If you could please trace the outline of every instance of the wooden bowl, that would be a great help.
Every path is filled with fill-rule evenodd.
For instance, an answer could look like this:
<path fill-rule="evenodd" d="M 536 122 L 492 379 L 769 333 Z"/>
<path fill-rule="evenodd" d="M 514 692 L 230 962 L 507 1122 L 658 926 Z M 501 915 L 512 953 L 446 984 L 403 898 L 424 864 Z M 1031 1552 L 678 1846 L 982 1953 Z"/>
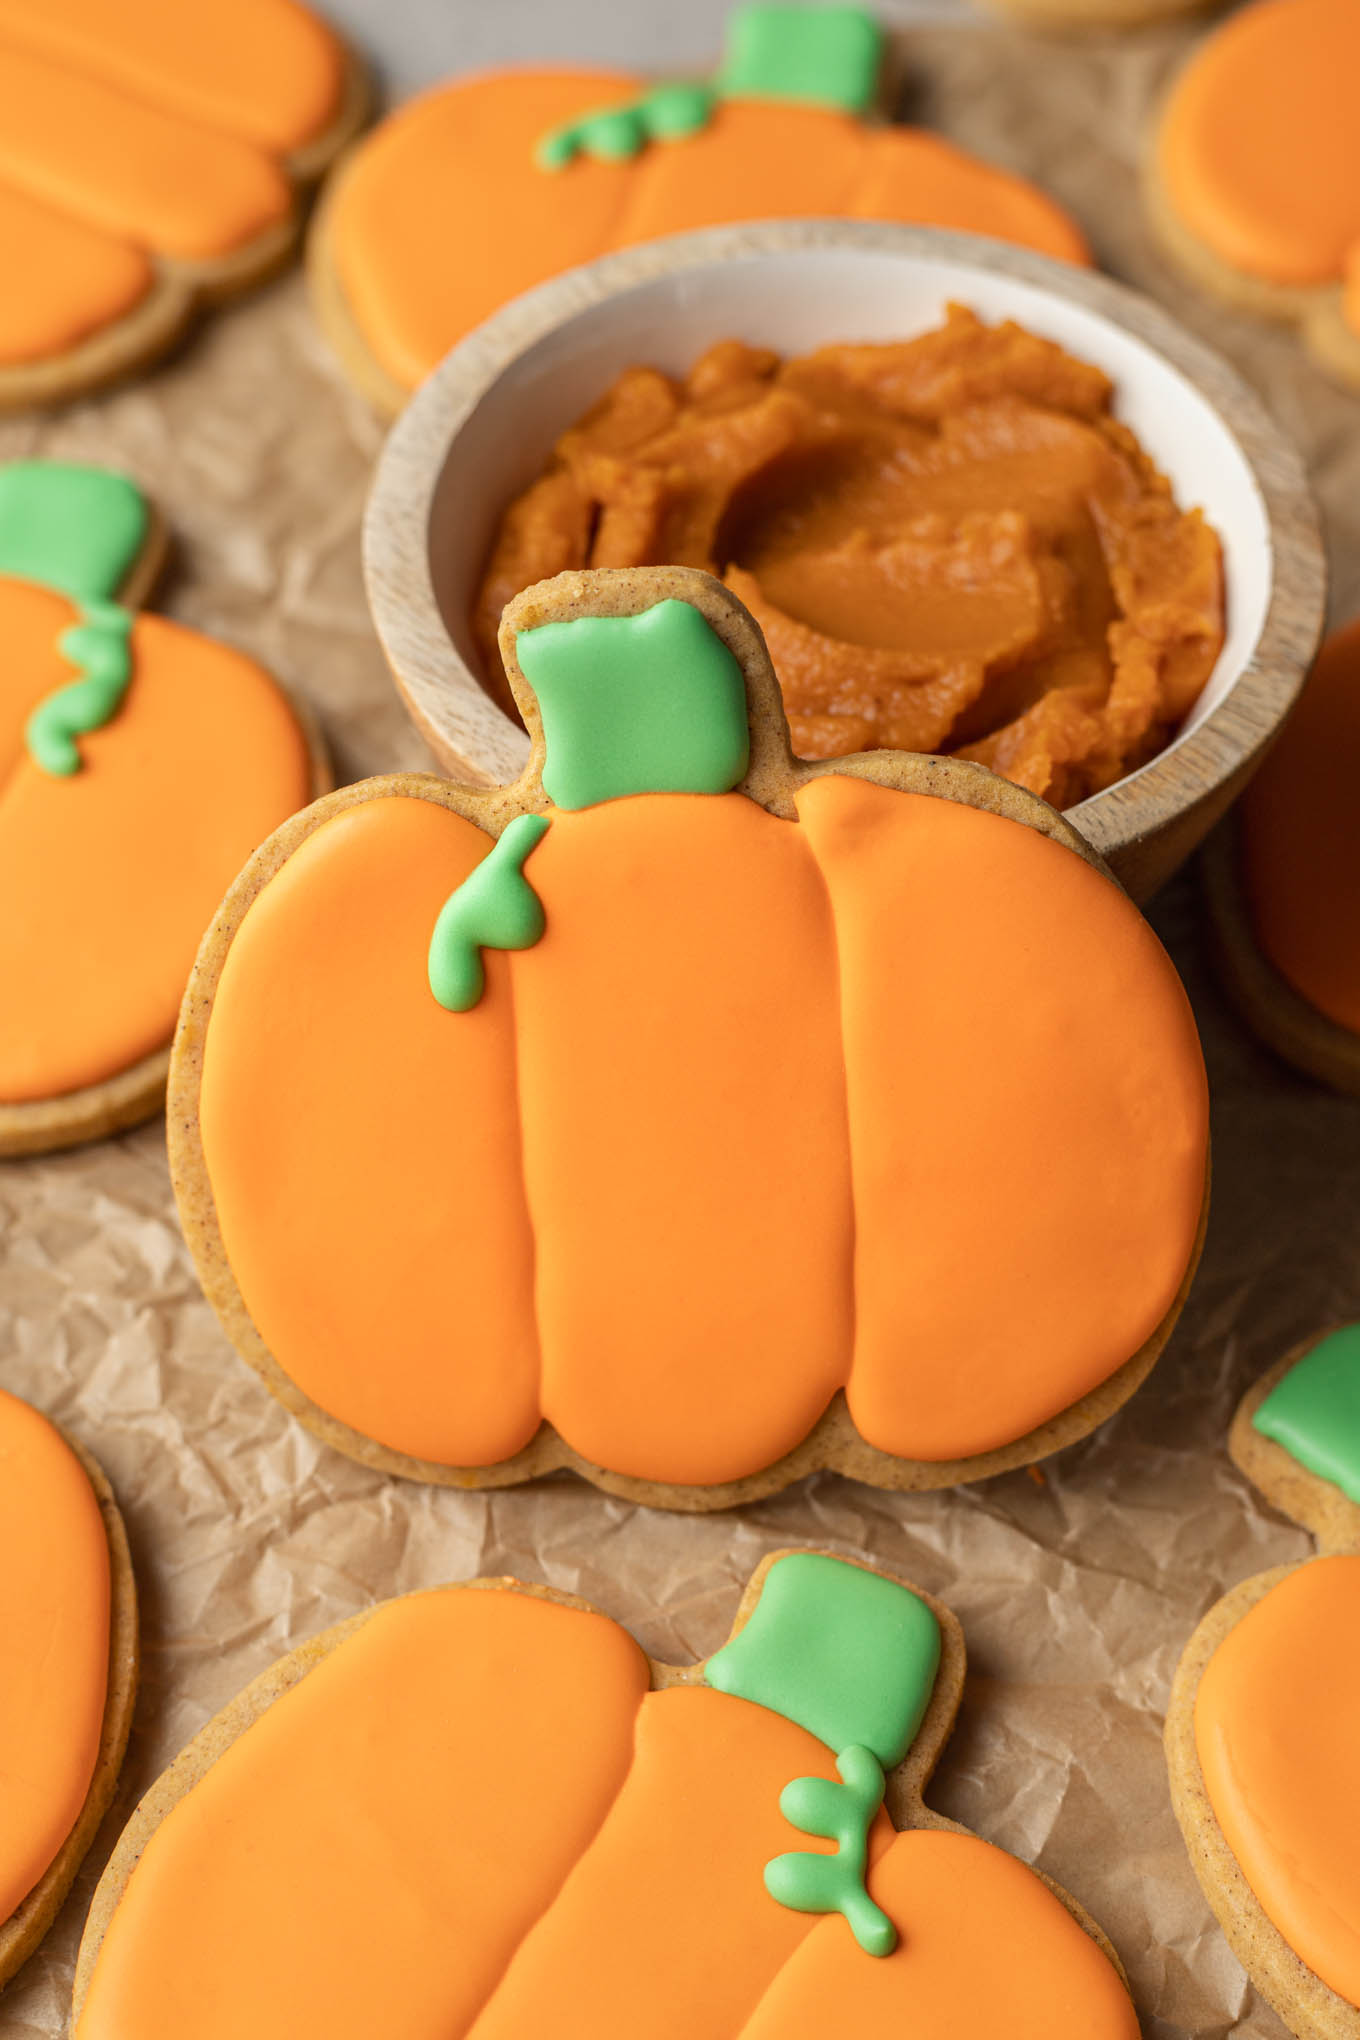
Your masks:
<path fill-rule="evenodd" d="M 682 373 L 710 342 L 732 335 L 793 354 L 830 341 L 904 339 L 936 322 L 952 298 L 990 319 L 1012 317 L 1107 371 L 1116 385 L 1116 409 L 1170 479 L 1182 506 L 1201 505 L 1225 545 L 1228 639 L 1199 703 L 1169 748 L 1068 815 L 1137 900 L 1146 899 L 1187 858 L 1242 787 L 1292 704 L 1315 652 L 1323 621 L 1325 570 L 1317 516 L 1300 458 L 1235 372 L 1147 299 L 1103 276 L 969 235 L 867 222 L 791 221 L 712 229 L 628 249 L 556 278 L 510 304 L 462 341 L 427 379 L 392 430 L 378 466 L 364 521 L 365 576 L 376 627 L 402 695 L 444 771 L 469 784 L 510 782 L 524 765 L 528 738 L 483 691 L 468 615 L 501 510 L 540 471 L 555 440 L 630 364 L 645 363 Z"/>

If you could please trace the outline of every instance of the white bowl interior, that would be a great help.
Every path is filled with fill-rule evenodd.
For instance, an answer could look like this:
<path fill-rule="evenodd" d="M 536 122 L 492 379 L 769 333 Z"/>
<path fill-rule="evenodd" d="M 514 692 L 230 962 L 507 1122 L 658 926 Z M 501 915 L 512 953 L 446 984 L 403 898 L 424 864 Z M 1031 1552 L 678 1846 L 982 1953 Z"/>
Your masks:
<path fill-rule="evenodd" d="M 1169 479 L 1182 508 L 1200 507 L 1223 541 L 1228 599 L 1227 638 L 1210 679 L 1176 741 L 1188 736 L 1220 704 L 1248 662 L 1260 637 L 1272 593 L 1272 556 L 1266 507 L 1244 455 L 1209 403 L 1160 355 L 1107 318 L 1018 279 L 982 267 L 909 253 L 825 246 L 759 253 L 661 275 L 579 312 L 528 346 L 497 379 L 453 435 L 434 499 L 429 529 L 431 578 L 451 640 L 472 672 L 480 670 L 468 617 L 495 526 L 503 507 L 539 473 L 555 440 L 629 365 L 646 364 L 682 374 L 709 343 L 732 336 L 794 354 L 834 341 L 884 341 L 907 338 L 938 322 L 951 298 L 990 320 L 1012 318 L 1104 370 L 1115 384 L 1117 412 Z"/>

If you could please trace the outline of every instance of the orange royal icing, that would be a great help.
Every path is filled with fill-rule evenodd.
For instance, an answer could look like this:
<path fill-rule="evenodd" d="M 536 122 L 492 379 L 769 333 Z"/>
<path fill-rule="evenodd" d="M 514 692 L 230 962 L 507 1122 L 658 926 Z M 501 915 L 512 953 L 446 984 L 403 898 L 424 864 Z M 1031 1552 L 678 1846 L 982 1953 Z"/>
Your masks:
<path fill-rule="evenodd" d="M 81 2040 L 181 2040 L 189 2016 L 197 2040 L 276 2040 L 308 2032 L 366 2040 L 378 2032 L 441 2040 L 463 2034 L 598 1829 L 629 1769 L 635 1715 L 649 1681 L 646 1659 L 614 1623 L 509 1592 L 468 1588 L 413 1597 L 386 1606 L 247 1730 L 162 1824 L 145 1850 L 106 1935 L 78 2029 Z"/>
<path fill-rule="evenodd" d="M 1360 1555 L 1326 1556 L 1298 1567 L 1265 1594 L 1221 1641 L 1200 1682 L 1193 1715 L 1200 1766 L 1218 1825 L 1265 1913 L 1302 1960 L 1339 1996 L 1360 2007 L 1360 1863 L 1354 1843 L 1360 1818 L 1360 1740 L 1356 1734 L 1356 1694 L 1360 1687 Z"/>
<path fill-rule="evenodd" d="M 713 1484 L 759 1470 L 798 1444 L 842 1382 L 862 1434 L 888 1452 L 926 1460 L 968 1456 L 1021 1436 L 1092 1390 L 1140 1346 L 1170 1309 L 1192 1253 L 1202 1197 L 1208 1107 L 1189 1003 L 1154 936 L 1111 882 L 1037 832 L 960 805 L 827 775 L 799 794 L 799 825 L 773 818 L 741 795 L 644 795 L 557 815 L 524 867 L 547 912 L 547 933 L 529 950 L 486 953 L 487 993 L 471 1011 L 451 1017 L 429 995 L 424 957 L 440 905 L 490 840 L 434 801 L 386 796 L 353 807 L 315 829 L 249 906 L 225 960 L 205 1040 L 199 1121 L 223 1241 L 251 1317 L 278 1362 L 319 1407 L 390 1448 L 450 1465 L 490 1464 L 525 1445 L 542 1413 L 585 1457 L 640 1478 Z"/>
<path fill-rule="evenodd" d="M 793 1913 L 765 1893 L 764 1863 L 789 1846 L 825 1853 L 831 1845 L 796 1833 L 779 1813 L 779 1793 L 795 1776 L 835 1777 L 832 1753 L 803 1729 L 761 1706 L 692 1683 L 646 1695 L 647 1661 L 614 1624 L 511 1591 L 472 1588 L 390 1603 L 251 1726 L 161 1823 L 133 1871 L 98 1954 L 76 2040 L 179 2040 L 190 2011 L 196 2040 L 284 2040 L 302 2031 L 363 2040 L 380 2030 L 411 2040 L 500 2040 L 550 2032 L 562 2040 L 692 2040 L 696 2034 L 786 2040 L 811 2032 L 810 2005 L 833 2007 L 820 2033 L 946 2031 L 958 2040 L 1060 2033 L 1084 2040 L 1136 2040 L 1136 2020 L 1112 1966 L 1032 1872 L 976 1840 L 942 1833 L 897 1837 L 881 1813 L 871 1837 L 871 1887 L 901 1925 L 899 1952 L 879 1961 L 858 1950 L 843 1919 Z"/>
<path fill-rule="evenodd" d="M 280 167 L 252 146 L 132 98 L 96 78 L 0 44 L 0 180 L 110 234 L 185 260 L 225 256 L 287 218 L 292 192 Z"/>
<path fill-rule="evenodd" d="M 294 199 L 280 159 L 309 142 L 337 113 L 343 85 L 344 52 L 326 26 L 290 0 L 235 0 L 219 9 L 174 0 L 46 0 L 0 0 L 0 256 L 24 286 L 0 293 L 0 367 L 55 357 L 132 311 L 151 286 L 153 256 L 192 262 L 225 259 L 289 219 Z"/>
<path fill-rule="evenodd" d="M 1349 931 L 1360 925 L 1360 824 L 1356 816 L 1355 789 L 1360 771 L 1360 618 L 1327 640 L 1291 719 L 1251 785 L 1239 811 L 1241 868 L 1257 941 L 1277 970 L 1309 1004 L 1342 1026 L 1360 1033 L 1360 955 Z"/>
<path fill-rule="evenodd" d="M 24 278 L 24 287 L 0 291 L 0 364 L 17 365 L 68 350 L 133 310 L 151 288 L 155 270 L 146 252 L 0 183 L 0 268 L 6 276 Z"/>
<path fill-rule="evenodd" d="M 886 1960 L 866 1960 L 837 1918 L 820 1921 L 779 1975 L 741 2032 L 741 2040 L 827 2040 L 853 2031 L 854 2040 L 904 2040 L 907 2035 L 986 2040 L 1136 2040 L 1141 2028 L 1114 1966 L 1058 1899 L 1024 1864 L 971 1835 L 921 1829 L 899 1835 L 868 1875 L 869 1892 L 902 1929 L 898 1947 Z"/>
<path fill-rule="evenodd" d="M 305 742 L 287 703 L 267 674 L 245 656 L 159 617 L 138 617 L 131 636 L 135 676 L 113 721 L 81 739 L 82 770 L 68 778 L 52 777 L 24 750 L 24 723 L 35 703 L 75 676 L 56 643 L 77 612 L 66 599 L 38 585 L 0 579 L 0 869 L 11 875 L 0 896 L 0 1101 L 12 1103 L 60 1095 L 109 1078 L 169 1042 L 199 939 L 228 883 L 257 843 L 309 797 L 310 768 Z"/>
<path fill-rule="evenodd" d="M 330 220 L 335 264 L 348 305 L 369 350 L 398 384 L 413 388 L 455 342 L 509 298 L 561 271 L 614 249 L 696 227 L 753 219 L 821 215 L 925 221 L 1016 239 L 1063 260 L 1087 261 L 1086 245 L 1071 218 L 1037 189 L 925 133 L 864 124 L 847 115 L 808 105 L 732 100 L 719 105 L 707 127 L 684 140 L 653 146 L 629 163 L 578 160 L 556 175 L 538 168 L 533 150 L 545 132 L 583 113 L 636 97 L 638 80 L 620 73 L 496 72 L 437 88 L 387 120 L 359 153 L 335 194 Z"/>
<path fill-rule="evenodd" d="M 0 1391 L 0 1778 L 3 1782 L 3 1817 L 0 1821 L 0 1925 L 10 1917 L 46 1873 L 79 1819 L 95 1773 L 107 1700 L 110 1610 L 109 1549 L 97 1501 L 81 1465 L 55 1429 L 31 1407 Z"/>
<path fill-rule="evenodd" d="M 0 0 L 0 40 L 101 78 L 180 116 L 250 141 L 273 154 L 286 154 L 310 142 L 335 117 L 343 86 L 344 53 L 326 24 L 292 0 L 228 0 L 220 7 L 174 0 L 106 0 Z"/>
<path fill-rule="evenodd" d="M 1183 223 L 1211 252 L 1236 269 L 1280 286 L 1320 286 L 1340 280 L 1350 246 L 1360 240 L 1360 132 L 1348 87 L 1360 72 L 1360 9 L 1353 0 L 1258 0 L 1237 13 L 1202 44 L 1175 85 L 1160 125 L 1157 162 L 1166 193 Z"/>

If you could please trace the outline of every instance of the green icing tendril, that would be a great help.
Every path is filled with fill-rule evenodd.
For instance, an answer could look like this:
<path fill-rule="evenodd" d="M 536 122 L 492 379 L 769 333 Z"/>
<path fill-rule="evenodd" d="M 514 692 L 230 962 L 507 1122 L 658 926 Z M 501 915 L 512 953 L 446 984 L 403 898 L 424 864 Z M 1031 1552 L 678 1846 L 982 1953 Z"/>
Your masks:
<path fill-rule="evenodd" d="M 54 776 L 70 776 L 81 770 L 82 760 L 76 738 L 102 728 L 116 715 L 132 676 L 131 632 L 134 617 L 114 602 L 92 600 L 81 603 L 81 621 L 67 628 L 57 641 L 60 654 L 78 668 L 81 677 L 46 696 L 30 713 L 25 732 L 28 751 L 40 769 Z"/>
<path fill-rule="evenodd" d="M 517 658 L 537 697 L 546 749 L 541 782 L 550 800 L 561 810 L 576 810 L 607 800 L 647 792 L 725 793 L 740 783 L 749 764 L 749 729 L 744 676 L 735 657 L 692 604 L 671 598 L 632 616 L 582 617 L 546 624 L 518 634 Z"/>
<path fill-rule="evenodd" d="M 435 1000 L 450 1012 L 466 1012 L 478 1004 L 485 987 L 484 949 L 523 950 L 536 944 L 544 934 L 545 916 L 541 901 L 523 871 L 524 862 L 549 827 L 549 818 L 527 813 L 511 820 L 489 853 L 447 899 L 437 919 L 428 951 L 428 982 Z"/>
<path fill-rule="evenodd" d="M 1308 1471 L 1338 1487 L 1349 1500 L 1360 1505 L 1360 1325 L 1350 1325 L 1322 1339 L 1289 1370 L 1263 1400 L 1251 1420 L 1258 1433 L 1275 1441 Z"/>
<path fill-rule="evenodd" d="M 897 1944 L 896 1928 L 869 1895 L 866 1884 L 869 1828 L 883 1800 L 886 1772 L 904 1758 L 925 1717 L 939 1668 L 942 1641 L 936 1616 L 921 1597 L 894 1581 L 828 1554 L 794 1553 L 771 1565 L 749 1620 L 703 1668 L 708 1686 L 777 1712 L 815 1736 L 835 1753 L 840 1783 L 814 1776 L 795 1779 L 781 1793 L 780 1811 L 799 1832 L 836 1842 L 835 1853 L 792 1851 L 772 1859 L 764 1869 L 765 1888 L 777 1902 L 796 1911 L 843 1915 L 861 1948 L 873 1956 L 888 1956 Z"/>
<path fill-rule="evenodd" d="M 764 1867 L 765 1888 L 779 1904 L 801 1913 L 840 1914 L 845 1918 L 860 1948 L 876 1958 L 890 1955 L 897 1943 L 897 1928 L 867 1892 L 868 1831 L 884 1797 L 885 1779 L 883 1767 L 871 1749 L 852 1744 L 835 1759 L 841 1783 L 813 1776 L 794 1779 L 780 1794 L 780 1812 L 801 1833 L 835 1841 L 835 1854 L 794 1850 L 775 1857 Z"/>
<path fill-rule="evenodd" d="M 131 678 L 131 615 L 113 600 L 145 547 L 151 519 L 145 498 L 130 479 L 98 468 L 37 460 L 0 465 L 0 574 L 43 584 L 77 603 L 82 620 L 64 631 L 57 642 L 60 654 L 78 669 L 79 678 L 57 689 L 32 711 L 26 727 L 26 747 L 39 768 L 54 776 L 73 776 L 83 765 L 76 739 L 106 725 L 119 710 Z"/>
<path fill-rule="evenodd" d="M 583 115 L 549 132 L 536 146 L 535 159 L 542 170 L 561 171 L 578 155 L 613 163 L 636 157 L 650 142 L 682 140 L 703 128 L 711 116 L 715 95 L 712 87 L 701 80 L 658 85 L 636 100 Z"/>
<path fill-rule="evenodd" d="M 882 32 L 873 16 L 859 7 L 835 5 L 789 5 L 777 0 L 772 4 L 753 4 L 737 9 L 729 22 L 725 55 L 712 82 L 696 80 L 659 84 L 633 101 L 587 113 L 548 132 L 535 147 L 535 160 L 544 171 L 561 171 L 579 155 L 613 163 L 635 157 L 651 142 L 681 140 L 704 128 L 723 99 L 750 98 L 809 104 L 853 114 L 864 112 L 873 102 L 882 52 Z"/>

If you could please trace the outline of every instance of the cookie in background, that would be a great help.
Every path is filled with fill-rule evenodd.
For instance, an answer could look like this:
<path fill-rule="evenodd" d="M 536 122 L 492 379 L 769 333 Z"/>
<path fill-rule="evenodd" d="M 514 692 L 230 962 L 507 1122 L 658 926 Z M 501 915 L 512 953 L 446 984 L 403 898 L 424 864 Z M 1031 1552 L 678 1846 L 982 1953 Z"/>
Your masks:
<path fill-rule="evenodd" d="M 66 400 L 150 363 L 172 345 L 201 310 L 262 280 L 287 262 L 296 244 L 306 195 L 364 121 L 368 90 L 360 64 L 316 14 L 287 0 L 0 0 L 0 246 L 9 283 L 0 295 L 0 410 Z"/>
<path fill-rule="evenodd" d="M 0 1988 L 34 1952 L 53 1924 L 115 1791 L 131 1723 L 138 1669 L 136 1594 L 124 1527 L 107 1480 L 95 1462 L 28 1404 L 0 1390 L 0 1770 L 4 1794 L 0 1836 Z"/>
<path fill-rule="evenodd" d="M 1033 185 L 924 130 L 874 119 L 885 40 L 875 17 L 857 7 L 769 5 L 757 0 L 732 14 L 723 59 L 713 79 L 652 83 L 627 74 L 550 68 L 492 71 L 434 87 L 391 114 L 353 154 L 328 191 L 310 236 L 309 261 L 318 315 L 349 375 L 379 408 L 391 414 L 454 344 L 502 304 L 554 275 L 616 249 L 705 226 L 752 220 L 825 216 L 927 223 L 1013 240 L 1069 262 L 1089 261 L 1083 234 L 1068 214 Z"/>
<path fill-rule="evenodd" d="M 1360 1328 L 1352 1324 L 1292 1353 L 1247 1394 L 1234 1419 L 1228 1446 L 1235 1462 L 1277 1508 L 1314 1532 L 1321 1555 L 1247 1579 L 1216 1603 L 1190 1640 L 1176 1675 L 1166 1727 L 1166 1748 L 1176 1810 L 1198 1879 L 1231 1945 L 1258 1990 L 1300 2040 L 1355 2040 L 1360 2031 L 1360 1863 L 1354 1841 L 1360 1822 L 1360 1737 L 1356 1733 L 1356 1694 L 1360 1681 Z"/>
<path fill-rule="evenodd" d="M 1315 360 L 1341 382 L 1360 388 L 1360 130 L 1350 98 L 1350 85 L 1360 73 L 1360 9 L 1353 0 L 1253 0 L 1223 21 L 1194 51 L 1168 93 L 1152 135 L 1146 187 L 1153 225 L 1167 250 L 1196 282 L 1231 306 L 1297 324 Z"/>
<path fill-rule="evenodd" d="M 1355 791 L 1360 782 L 1360 618 L 1328 637 L 1289 721 L 1238 806 L 1207 845 L 1201 862 L 1204 893 L 1219 976 L 1244 1018 L 1264 1042 L 1290 1063 L 1342 1091 L 1360 1094 L 1360 947 L 1353 932 L 1360 924 L 1360 818 Z"/>
<path fill-rule="evenodd" d="M 179 1003 L 203 931 L 240 863 L 264 836 L 329 783 L 316 741 L 272 678 L 247 655 L 140 608 L 166 553 L 165 527 L 142 491 L 127 477 L 93 467 L 25 460 L 0 466 L 0 909 L 0 1156 L 68 1146 L 134 1124 L 160 1108 Z"/>

